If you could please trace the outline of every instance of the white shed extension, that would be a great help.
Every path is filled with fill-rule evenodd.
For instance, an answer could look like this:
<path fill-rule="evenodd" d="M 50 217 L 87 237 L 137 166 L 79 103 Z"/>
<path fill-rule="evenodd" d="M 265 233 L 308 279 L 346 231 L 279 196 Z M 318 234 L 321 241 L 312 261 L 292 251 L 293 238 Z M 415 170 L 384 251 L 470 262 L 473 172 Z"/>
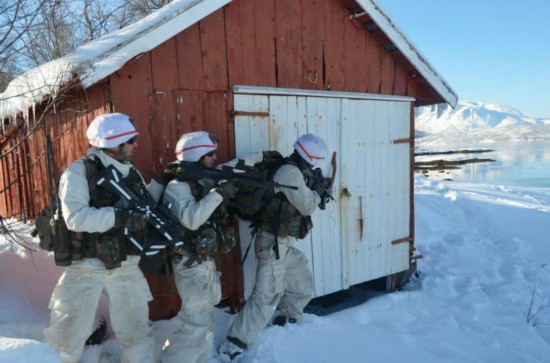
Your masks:
<path fill-rule="evenodd" d="M 236 157 L 260 150 L 277 150 L 286 156 L 293 151 L 293 144 L 299 135 L 309 132 L 319 135 L 327 142 L 329 152 L 337 154 L 337 172 L 334 187 L 335 202 L 329 203 L 324 211 L 318 210 L 313 217 L 313 230 L 305 239 L 298 242 L 298 247 L 307 257 L 314 276 L 315 296 L 321 296 L 347 288 L 352 285 L 408 270 L 410 266 L 410 245 L 413 241 L 411 159 L 413 144 L 411 137 L 411 113 L 413 98 L 370 94 L 236 86 L 234 90 L 235 130 Z M 250 295 L 254 282 L 255 258 L 248 257 L 244 263 L 245 299 Z M 241 222 L 240 230 L 243 255 L 251 239 L 247 222 Z M 325 175 L 331 175 L 330 157 L 321 167 Z"/>

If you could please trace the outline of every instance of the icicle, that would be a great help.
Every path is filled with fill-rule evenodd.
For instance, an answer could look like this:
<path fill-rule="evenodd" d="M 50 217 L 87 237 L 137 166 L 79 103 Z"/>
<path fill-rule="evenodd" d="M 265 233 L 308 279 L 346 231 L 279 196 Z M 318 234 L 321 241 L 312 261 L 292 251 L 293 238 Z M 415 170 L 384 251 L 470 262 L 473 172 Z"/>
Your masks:
<path fill-rule="evenodd" d="M 58 88 L 54 87 L 52 87 L 51 92 L 51 100 L 53 108 L 53 113 L 55 114 L 57 113 L 56 108 L 56 103 L 55 101 L 57 97 Z"/>
<path fill-rule="evenodd" d="M 24 118 L 27 132 L 28 133 L 30 129 L 29 116 L 28 108 L 24 108 L 26 109 L 22 110 L 22 117 Z"/>
<path fill-rule="evenodd" d="M 36 105 L 34 102 L 32 106 L 33 123 L 33 127 L 37 126 L 36 125 Z"/>

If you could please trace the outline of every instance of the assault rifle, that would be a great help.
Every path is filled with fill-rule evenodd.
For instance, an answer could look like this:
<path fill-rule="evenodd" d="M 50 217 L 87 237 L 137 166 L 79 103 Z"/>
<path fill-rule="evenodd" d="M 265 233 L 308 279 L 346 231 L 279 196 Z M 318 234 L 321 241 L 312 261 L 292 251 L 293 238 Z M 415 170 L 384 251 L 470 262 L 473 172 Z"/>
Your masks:
<path fill-rule="evenodd" d="M 253 188 L 250 204 L 244 205 L 234 200 L 229 199 L 223 202 L 228 206 L 239 209 L 244 208 L 252 210 L 256 210 L 259 206 L 262 197 L 267 189 L 275 187 L 297 190 L 296 186 L 284 185 L 270 180 L 267 170 L 260 170 L 251 166 L 247 166 L 243 160 L 239 159 L 235 166 L 223 165 L 217 168 L 206 168 L 199 165 L 195 162 L 180 162 L 181 173 L 177 176 L 182 180 L 195 180 L 206 179 L 211 180 L 214 186 L 225 181 L 237 180 L 240 186 L 245 186 Z"/>
<path fill-rule="evenodd" d="M 326 204 L 334 200 L 332 193 L 332 186 L 333 186 L 336 174 L 336 153 L 333 153 L 331 162 L 332 166 L 332 177 L 324 177 L 321 168 L 312 169 L 314 168 L 304 168 L 303 173 L 306 181 L 306 185 L 311 189 L 317 188 L 315 187 L 320 184 L 321 188 L 319 208 L 323 211 L 326 207 Z"/>
<path fill-rule="evenodd" d="M 148 257 L 155 255 L 166 249 L 183 249 L 189 257 L 188 264 L 190 265 L 196 262 L 200 264 L 202 262 L 185 242 L 181 241 L 180 236 L 183 230 L 183 226 L 179 222 L 171 213 L 169 205 L 158 205 L 150 198 L 142 198 L 135 194 L 126 184 L 123 179 L 121 173 L 111 165 L 103 170 L 98 176 L 97 185 L 103 187 L 119 196 L 123 202 L 123 206 L 127 206 L 143 214 L 147 223 L 161 234 L 166 239 L 167 243 L 163 244 L 155 244 L 150 246 L 146 249 L 125 229 L 124 233 L 129 240 L 133 244 Z"/>

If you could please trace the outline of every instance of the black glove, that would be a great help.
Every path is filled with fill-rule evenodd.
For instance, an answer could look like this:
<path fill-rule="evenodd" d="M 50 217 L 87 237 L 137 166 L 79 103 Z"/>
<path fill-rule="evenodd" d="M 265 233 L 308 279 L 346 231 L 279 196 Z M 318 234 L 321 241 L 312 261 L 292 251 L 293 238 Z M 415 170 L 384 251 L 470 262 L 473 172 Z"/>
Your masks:
<path fill-rule="evenodd" d="M 163 169 L 155 175 L 153 177 L 154 180 L 160 184 L 166 186 L 169 182 L 177 177 L 178 173 L 178 168 L 180 168 L 180 164 L 176 162 L 177 163 L 171 163 L 169 164 Z"/>
<path fill-rule="evenodd" d="M 118 228 L 123 227 L 127 228 L 130 232 L 136 232 L 143 229 L 146 225 L 146 220 L 143 214 L 136 210 L 130 209 L 115 209 L 115 223 L 114 227 Z"/>
<path fill-rule="evenodd" d="M 234 179 L 229 181 L 220 183 L 216 188 L 216 190 L 224 199 L 228 199 L 233 198 L 238 191 L 238 188 L 236 184 L 236 179 Z"/>
<path fill-rule="evenodd" d="M 318 195 L 322 197 L 324 195 L 327 188 L 324 181 L 320 180 L 318 180 L 314 182 L 311 188 L 311 190 L 315 191 Z"/>

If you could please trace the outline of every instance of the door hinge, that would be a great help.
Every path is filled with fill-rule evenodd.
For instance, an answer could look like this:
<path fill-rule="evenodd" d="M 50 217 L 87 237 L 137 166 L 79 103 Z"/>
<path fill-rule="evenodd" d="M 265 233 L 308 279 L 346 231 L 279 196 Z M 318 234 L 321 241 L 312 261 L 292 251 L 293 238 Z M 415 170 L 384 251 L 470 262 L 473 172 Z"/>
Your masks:
<path fill-rule="evenodd" d="M 407 237 L 406 237 L 398 239 L 392 241 L 391 244 L 394 245 L 407 242 L 411 242 L 412 240 L 413 239 L 409 236 Z"/>
<path fill-rule="evenodd" d="M 244 111 L 233 111 L 233 115 L 234 117 L 236 116 L 255 117 L 269 117 L 269 112 L 262 112 Z"/>
<path fill-rule="evenodd" d="M 392 144 L 397 144 L 412 143 L 412 139 L 410 138 L 402 138 L 404 139 L 400 139 L 392 140 Z"/>

